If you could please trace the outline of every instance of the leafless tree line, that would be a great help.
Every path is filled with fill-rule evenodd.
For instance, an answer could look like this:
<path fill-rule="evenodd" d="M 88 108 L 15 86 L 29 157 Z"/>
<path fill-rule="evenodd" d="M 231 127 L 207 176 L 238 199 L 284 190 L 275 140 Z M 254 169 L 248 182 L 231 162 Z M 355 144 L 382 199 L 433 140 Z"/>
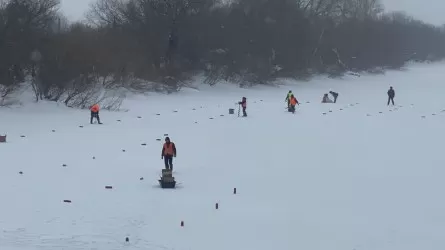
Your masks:
<path fill-rule="evenodd" d="M 430 61 L 442 59 L 445 55 L 445 32 L 443 28 L 427 24 L 401 13 L 384 13 L 382 4 L 377 0 L 234 0 L 230 1 L 210 0 L 98 0 L 91 5 L 86 22 L 69 23 L 59 10 L 59 0 L 0 0 L 0 104 L 24 82 L 29 84 L 34 91 L 36 100 L 51 100 L 75 107 L 87 107 L 91 102 L 105 101 L 107 91 L 129 88 L 139 91 L 153 90 L 171 92 L 178 91 L 191 76 L 202 73 L 206 76 L 204 83 L 215 84 L 221 80 L 233 81 L 242 84 L 266 84 L 279 77 L 306 77 L 321 73 L 340 76 L 348 72 L 373 71 L 377 69 L 398 68 L 408 61 Z M 118 103 L 122 96 L 108 98 L 110 103 Z"/>

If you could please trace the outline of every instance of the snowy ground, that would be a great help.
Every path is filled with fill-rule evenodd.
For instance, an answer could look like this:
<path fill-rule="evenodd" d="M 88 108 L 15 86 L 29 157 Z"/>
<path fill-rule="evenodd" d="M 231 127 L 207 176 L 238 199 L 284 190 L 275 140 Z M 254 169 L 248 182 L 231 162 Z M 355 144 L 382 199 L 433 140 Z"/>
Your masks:
<path fill-rule="evenodd" d="M 8 143 L 0 145 L 0 250 L 75 250 L 79 249 L 118 250 L 122 249 L 173 250 L 328 250 L 412 250 L 445 248 L 445 202 L 441 199 L 445 184 L 445 174 L 443 152 L 445 112 L 444 86 L 445 64 L 415 65 L 405 72 L 392 72 L 379 76 L 348 77 L 342 80 L 319 79 L 289 87 L 242 90 L 222 85 L 200 91 L 188 90 L 169 96 L 134 97 L 124 105 L 131 110 L 125 113 L 100 112 L 104 125 L 89 125 L 89 112 L 74 110 L 48 103 L 11 109 L 0 109 L 0 133 L 7 133 Z M 168 134 L 178 147 L 174 174 L 180 185 L 176 190 L 162 190 L 157 183 L 163 164 L 160 155 L 164 134 Z M 295 115 L 285 112 L 284 98 L 290 87 L 302 104 Z M 240 118 L 227 112 L 243 95 L 248 97 L 248 118 Z M 320 104 L 321 96 L 331 88 L 341 93 L 337 104 Z M 386 90 L 391 85 L 395 87 L 397 107 L 386 107 Z M 63 203 L 67 198 L 73 203 Z M 104 189 L 109 184 L 113 189 Z"/>

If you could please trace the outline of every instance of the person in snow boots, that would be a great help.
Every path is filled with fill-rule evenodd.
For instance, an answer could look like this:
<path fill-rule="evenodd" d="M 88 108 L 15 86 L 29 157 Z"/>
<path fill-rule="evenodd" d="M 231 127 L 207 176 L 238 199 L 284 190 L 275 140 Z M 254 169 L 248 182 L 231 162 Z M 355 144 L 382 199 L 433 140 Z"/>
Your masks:
<path fill-rule="evenodd" d="M 290 106 L 291 96 L 293 96 L 293 94 L 291 90 L 290 89 L 285 99 L 285 101 L 286 101 L 288 105 L 288 109 L 289 109 L 291 105 Z"/>
<path fill-rule="evenodd" d="M 242 106 L 243 113 L 243 117 L 247 117 L 247 113 L 246 110 L 247 106 L 247 102 L 246 97 L 243 97 L 241 102 L 237 103 Z"/>
<path fill-rule="evenodd" d="M 93 119 L 96 118 L 98 122 L 98 124 L 103 124 L 100 122 L 99 113 L 100 108 L 98 104 L 94 104 L 90 109 L 91 113 L 90 123 L 93 124 Z"/>
<path fill-rule="evenodd" d="M 329 92 L 332 96 L 334 99 L 334 101 L 332 102 L 336 103 L 337 99 L 339 94 L 337 92 L 329 91 Z"/>
<path fill-rule="evenodd" d="M 387 105 L 389 106 L 389 105 L 391 101 L 393 106 L 395 105 L 394 102 L 395 92 L 392 86 L 391 86 L 389 90 L 387 91 L 388 99 Z"/>
<path fill-rule="evenodd" d="M 177 152 L 176 149 L 175 144 L 172 142 L 171 142 L 169 137 L 165 137 L 165 142 L 163 146 L 161 155 L 161 159 L 164 159 L 165 166 L 165 170 L 166 169 L 173 171 L 173 157 L 176 157 Z"/>
<path fill-rule="evenodd" d="M 328 94 L 324 94 L 322 101 L 322 103 L 333 103 L 333 102 L 328 96 Z"/>
<path fill-rule="evenodd" d="M 290 100 L 290 107 L 288 109 L 289 112 L 295 113 L 295 109 L 296 111 L 295 107 L 296 105 L 300 105 L 299 104 L 298 100 L 293 96 L 295 95 L 291 95 Z"/>

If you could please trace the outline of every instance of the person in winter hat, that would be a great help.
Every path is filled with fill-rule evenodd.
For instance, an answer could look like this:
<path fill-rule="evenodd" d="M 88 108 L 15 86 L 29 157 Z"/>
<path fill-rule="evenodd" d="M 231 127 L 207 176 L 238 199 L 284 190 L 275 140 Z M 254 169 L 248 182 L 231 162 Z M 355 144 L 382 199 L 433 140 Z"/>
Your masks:
<path fill-rule="evenodd" d="M 173 157 L 176 157 L 177 152 L 175 144 L 172 142 L 171 142 L 169 137 L 165 137 L 165 142 L 163 146 L 161 155 L 161 159 L 164 159 L 165 167 L 165 169 L 173 170 Z"/>
<path fill-rule="evenodd" d="M 243 112 L 243 117 L 247 117 L 247 113 L 246 111 L 247 105 L 247 101 L 246 97 L 243 97 L 241 102 L 238 102 L 239 105 L 241 105 Z"/>
<path fill-rule="evenodd" d="M 332 96 L 334 99 L 334 101 L 332 102 L 336 103 L 337 99 L 339 94 L 338 93 L 331 90 L 329 92 Z"/>
<path fill-rule="evenodd" d="M 396 105 L 394 103 L 395 92 L 392 86 L 391 86 L 389 90 L 387 91 L 388 99 L 387 105 L 389 106 L 390 102 L 392 102 L 392 105 Z"/>
<path fill-rule="evenodd" d="M 90 107 L 91 115 L 90 120 L 90 124 L 93 124 L 93 119 L 96 118 L 98 122 L 98 124 L 103 124 L 100 121 L 99 114 L 100 106 L 97 104 L 95 104 Z"/>

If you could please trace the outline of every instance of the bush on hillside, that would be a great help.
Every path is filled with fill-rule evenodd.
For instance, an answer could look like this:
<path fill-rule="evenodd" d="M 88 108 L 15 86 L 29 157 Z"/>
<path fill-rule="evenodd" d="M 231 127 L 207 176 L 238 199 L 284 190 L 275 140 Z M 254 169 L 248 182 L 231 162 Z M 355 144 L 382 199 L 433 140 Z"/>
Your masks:
<path fill-rule="evenodd" d="M 402 13 L 384 13 L 382 5 L 376 0 L 304 0 L 300 1 L 282 0 L 237 0 L 229 2 L 216 0 L 199 1 L 157 0 L 97 0 L 91 6 L 88 16 L 88 22 L 69 24 L 58 10 L 59 0 L 11 0 L 0 2 L 0 83 L 5 94 L 28 76 L 37 101 L 43 99 L 62 102 L 69 106 L 80 107 L 87 105 L 85 99 L 94 99 L 102 93 L 97 89 L 131 88 L 135 91 L 164 91 L 168 93 L 178 91 L 193 74 L 203 73 L 206 77 L 203 83 L 213 85 L 221 81 L 230 81 L 245 87 L 255 84 L 271 84 L 277 77 L 307 79 L 316 74 L 326 74 L 332 77 L 340 77 L 346 74 L 365 72 L 383 73 L 387 68 L 401 68 L 407 61 L 430 62 L 443 59 L 445 55 L 445 29 L 418 21 Z"/>

